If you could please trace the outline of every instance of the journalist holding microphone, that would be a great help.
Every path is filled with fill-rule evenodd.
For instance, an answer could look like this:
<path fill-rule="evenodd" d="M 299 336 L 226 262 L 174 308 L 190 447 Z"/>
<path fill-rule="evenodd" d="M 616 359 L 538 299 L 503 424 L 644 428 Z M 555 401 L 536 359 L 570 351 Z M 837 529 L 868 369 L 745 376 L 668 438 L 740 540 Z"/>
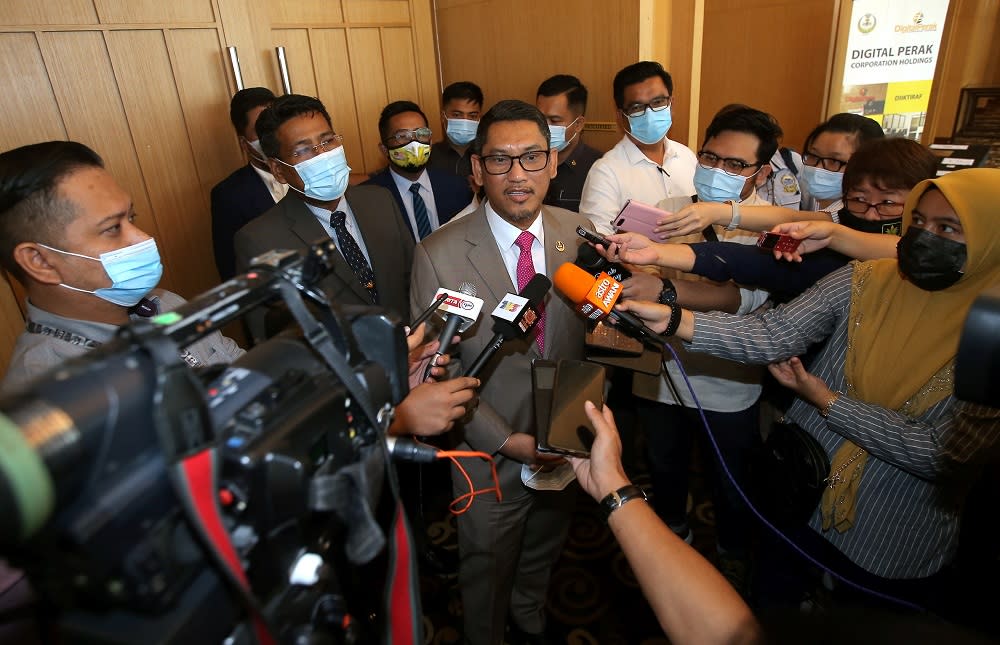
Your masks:
<path fill-rule="evenodd" d="M 772 374 L 798 396 L 786 416 L 819 441 L 831 461 L 830 483 L 809 523 L 812 529 L 862 570 L 888 581 L 885 589 L 929 607 L 942 598 L 939 585 L 956 553 L 963 499 L 982 463 L 998 455 L 1000 415 L 997 410 L 956 401 L 953 394 L 953 368 L 962 324 L 975 297 L 1000 280 L 1000 232 L 995 225 L 995 205 L 1000 199 L 1000 169 L 967 169 L 917 184 L 906 201 L 897 259 L 855 262 L 826 276 L 795 300 L 766 312 L 739 317 L 721 313 L 693 313 L 649 302 L 627 301 L 617 306 L 643 319 L 654 332 L 678 335 L 691 351 L 707 353 L 745 363 L 768 364 Z M 639 264 L 651 261 L 650 249 L 633 250 L 612 243 L 609 258 Z M 812 343 L 827 341 L 808 371 L 798 358 Z"/>

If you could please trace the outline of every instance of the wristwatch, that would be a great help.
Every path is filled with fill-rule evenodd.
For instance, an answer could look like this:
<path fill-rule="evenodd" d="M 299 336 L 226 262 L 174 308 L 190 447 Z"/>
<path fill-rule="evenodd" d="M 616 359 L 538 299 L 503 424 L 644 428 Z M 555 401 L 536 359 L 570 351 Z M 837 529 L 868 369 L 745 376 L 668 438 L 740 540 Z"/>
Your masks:
<path fill-rule="evenodd" d="M 668 279 L 663 279 L 662 281 L 663 287 L 658 296 L 657 301 L 659 304 L 672 305 L 676 302 L 677 296 L 676 288 L 672 281 Z"/>
<path fill-rule="evenodd" d="M 626 503 L 635 499 L 641 499 L 644 501 L 649 501 L 646 495 L 640 487 L 631 484 L 622 487 L 608 494 L 600 503 L 601 508 L 604 513 L 605 519 L 609 518 L 612 512 L 618 509 Z"/>
<path fill-rule="evenodd" d="M 724 228 L 728 231 L 732 231 L 738 228 L 741 221 L 741 217 L 739 208 L 739 204 L 737 200 L 726 200 L 724 203 L 730 204 L 732 211 L 732 217 L 730 223 Z"/>

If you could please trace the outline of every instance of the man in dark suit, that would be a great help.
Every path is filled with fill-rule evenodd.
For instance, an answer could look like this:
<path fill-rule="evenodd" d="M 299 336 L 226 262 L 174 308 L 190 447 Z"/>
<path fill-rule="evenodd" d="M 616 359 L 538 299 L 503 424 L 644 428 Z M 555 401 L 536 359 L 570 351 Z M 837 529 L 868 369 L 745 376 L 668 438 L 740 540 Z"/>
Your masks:
<path fill-rule="evenodd" d="M 559 556 L 572 512 L 575 484 L 561 491 L 541 491 L 523 483 L 537 466 L 568 467 L 552 456 L 538 453 L 532 397 L 531 359 L 582 359 L 585 323 L 562 296 L 551 291 L 544 301 L 544 314 L 531 337 L 507 341 L 483 370 L 479 406 L 464 426 L 463 448 L 494 455 L 503 500 L 500 504 L 493 494 L 476 495 L 468 511 L 458 517 L 461 586 L 466 643 L 501 644 L 507 615 L 527 642 L 544 642 L 544 606 L 551 568 Z M 537 271 L 551 277 L 562 263 L 574 261 L 581 239 L 574 230 L 579 225 L 594 229 L 587 217 L 542 203 L 558 164 L 558 152 L 549 148 L 549 130 L 544 116 L 535 107 L 521 101 L 501 101 L 486 113 L 477 132 L 471 159 L 475 181 L 484 187 L 487 200 L 475 211 L 436 231 L 415 247 L 410 300 L 412 313 L 425 309 L 439 286 L 456 287 L 462 282 L 473 283 L 484 302 L 483 312 L 491 312 L 507 293 L 517 293 Z M 492 338 L 492 328 L 486 313 L 458 345 L 458 366 L 469 366 Z M 463 464 L 477 490 L 493 487 L 488 463 L 470 459 Z M 463 476 L 453 469 L 453 484 L 456 495 L 470 492 Z"/>
<path fill-rule="evenodd" d="M 386 106 L 381 113 L 378 124 L 381 142 L 379 148 L 389 163 L 388 167 L 374 174 L 365 184 L 379 185 L 392 192 L 416 241 L 419 241 L 447 222 L 457 213 L 470 203 L 472 195 L 466 182 L 454 175 L 441 170 L 427 167 L 431 154 L 431 130 L 425 115 L 415 103 L 408 101 L 397 101 Z"/>
<path fill-rule="evenodd" d="M 235 262 L 233 240 L 237 231 L 249 222 L 274 206 L 287 193 L 287 186 L 276 179 L 270 171 L 266 157 L 262 151 L 255 127 L 258 116 L 276 97 L 268 88 L 255 87 L 240 90 L 233 96 L 230 106 L 230 117 L 237 134 L 241 148 L 248 159 L 248 163 L 217 184 L 211 191 L 211 210 L 214 257 L 221 279 L 226 280 L 235 275 Z"/>
<path fill-rule="evenodd" d="M 323 281 L 324 288 L 338 305 L 379 305 L 405 320 L 408 313 L 408 288 L 414 241 L 395 202 L 388 191 L 376 186 L 348 187 L 350 171 L 339 136 L 334 131 L 328 112 L 318 99 L 299 95 L 286 95 L 276 99 L 258 118 L 257 130 L 272 173 L 290 188 L 289 193 L 268 212 L 246 225 L 235 235 L 236 268 L 244 271 L 255 256 L 273 249 L 305 250 L 310 244 L 325 236 L 333 238 L 340 253 L 335 259 L 334 269 Z M 263 320 L 259 318 L 248 321 L 255 341 L 266 336 Z"/>

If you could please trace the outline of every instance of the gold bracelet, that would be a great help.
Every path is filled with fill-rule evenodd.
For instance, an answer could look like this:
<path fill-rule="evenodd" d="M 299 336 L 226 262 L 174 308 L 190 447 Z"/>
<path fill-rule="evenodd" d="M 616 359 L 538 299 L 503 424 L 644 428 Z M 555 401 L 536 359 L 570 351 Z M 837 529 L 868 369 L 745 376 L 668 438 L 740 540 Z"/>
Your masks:
<path fill-rule="evenodd" d="M 826 402 L 822 408 L 820 408 L 819 413 L 822 417 L 827 418 L 830 413 L 832 405 L 838 400 L 840 396 L 840 392 L 834 392 Z"/>

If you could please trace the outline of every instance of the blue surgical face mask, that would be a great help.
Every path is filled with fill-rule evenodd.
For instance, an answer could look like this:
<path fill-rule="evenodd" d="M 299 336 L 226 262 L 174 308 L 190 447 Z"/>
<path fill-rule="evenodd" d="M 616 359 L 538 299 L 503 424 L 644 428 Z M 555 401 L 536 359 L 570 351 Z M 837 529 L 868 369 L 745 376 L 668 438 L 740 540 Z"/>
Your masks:
<path fill-rule="evenodd" d="M 843 194 L 842 182 L 844 173 L 831 171 L 823 168 L 803 165 L 802 178 L 806 184 L 809 194 L 818 199 L 827 200 L 840 198 Z"/>
<path fill-rule="evenodd" d="M 456 145 L 461 146 L 467 145 L 473 141 L 477 133 L 479 122 L 465 119 L 447 119 L 446 134 L 449 139 Z"/>
<path fill-rule="evenodd" d="M 644 113 L 637 117 L 629 116 L 630 132 L 634 138 L 644 144 L 651 145 L 663 140 L 672 125 L 671 108 L 655 111 L 647 107 Z"/>
<path fill-rule="evenodd" d="M 700 201 L 715 202 L 723 202 L 729 200 L 740 201 L 742 192 L 746 184 L 748 177 L 731 175 L 718 168 L 707 168 L 698 163 L 695 169 L 693 181 Z"/>
<path fill-rule="evenodd" d="M 61 250 L 39 243 L 44 248 L 63 254 L 100 262 L 112 282 L 112 286 L 101 288 L 91 291 L 61 283 L 60 286 L 75 291 L 92 294 L 114 304 L 126 307 L 134 306 L 159 283 L 163 269 L 154 238 L 149 239 L 120 249 L 103 253 L 97 258 L 85 255 Z"/>
<path fill-rule="evenodd" d="M 303 189 L 299 190 L 289 185 L 289 187 L 306 196 L 319 201 L 326 202 L 338 199 L 344 195 L 348 186 L 351 169 L 347 163 L 343 145 L 320 154 L 312 158 L 294 165 L 288 164 L 278 159 L 280 163 L 295 169 L 304 185 Z"/>
<path fill-rule="evenodd" d="M 549 123 L 550 135 L 550 147 L 559 151 L 564 150 L 576 137 L 579 133 L 579 131 L 575 134 L 567 141 L 565 137 L 566 130 L 577 122 L 578 117 L 567 126 L 553 125 Z"/>

